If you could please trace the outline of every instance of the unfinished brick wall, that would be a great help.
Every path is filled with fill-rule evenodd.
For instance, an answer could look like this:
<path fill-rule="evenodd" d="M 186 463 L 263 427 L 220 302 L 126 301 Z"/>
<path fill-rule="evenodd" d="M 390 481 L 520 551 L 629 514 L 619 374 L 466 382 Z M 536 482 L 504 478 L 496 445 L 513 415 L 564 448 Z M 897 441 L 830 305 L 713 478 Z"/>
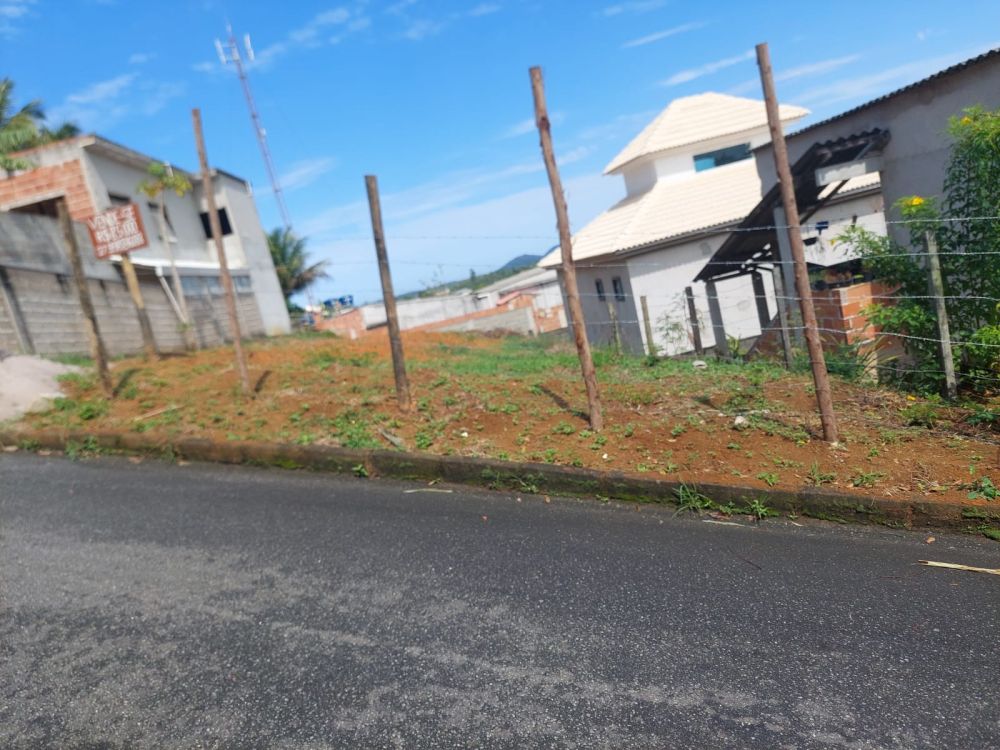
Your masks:
<path fill-rule="evenodd" d="M 51 166 L 39 166 L 29 171 L 0 180 L 0 209 L 21 206 L 39 200 L 47 200 L 60 195 L 66 196 L 70 216 L 79 221 L 90 217 L 96 212 L 85 177 L 81 161 L 78 159 Z"/>

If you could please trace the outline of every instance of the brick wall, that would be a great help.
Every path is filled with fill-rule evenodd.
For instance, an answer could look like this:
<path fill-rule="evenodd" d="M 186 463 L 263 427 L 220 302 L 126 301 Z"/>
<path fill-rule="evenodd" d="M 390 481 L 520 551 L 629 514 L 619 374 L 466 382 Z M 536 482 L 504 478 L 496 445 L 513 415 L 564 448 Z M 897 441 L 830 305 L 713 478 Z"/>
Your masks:
<path fill-rule="evenodd" d="M 7 208 L 33 202 L 33 197 L 43 201 L 62 194 L 66 197 L 70 215 L 76 220 L 80 221 L 93 215 L 95 210 L 86 181 L 81 161 L 78 159 L 51 166 L 40 166 L 23 173 L 0 180 L 0 208 Z"/>

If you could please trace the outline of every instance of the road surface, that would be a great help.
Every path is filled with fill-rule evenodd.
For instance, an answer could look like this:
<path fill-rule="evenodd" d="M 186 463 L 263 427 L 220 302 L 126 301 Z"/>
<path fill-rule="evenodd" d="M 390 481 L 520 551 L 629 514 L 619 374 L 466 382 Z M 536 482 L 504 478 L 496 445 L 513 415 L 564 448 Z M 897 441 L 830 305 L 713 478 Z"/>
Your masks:
<path fill-rule="evenodd" d="M 201 748 L 449 747 L 884 748 L 1000 748 L 1000 577 L 925 568 L 914 563 L 924 558 L 1000 567 L 1000 545 L 975 537 L 897 531 L 774 522 L 755 527 L 711 524 L 662 509 L 512 495 L 290 472 L 107 459 L 84 461 L 11 453 L 0 458 L 0 748 Z"/>

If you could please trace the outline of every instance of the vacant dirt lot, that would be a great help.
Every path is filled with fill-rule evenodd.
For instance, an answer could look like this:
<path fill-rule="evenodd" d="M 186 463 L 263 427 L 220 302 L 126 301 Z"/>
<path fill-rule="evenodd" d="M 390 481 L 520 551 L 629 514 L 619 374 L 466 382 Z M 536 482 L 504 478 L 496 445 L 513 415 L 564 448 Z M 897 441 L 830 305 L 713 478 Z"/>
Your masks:
<path fill-rule="evenodd" d="M 122 360 L 113 366 L 120 392 L 114 401 L 103 400 L 89 375 L 65 376 L 66 396 L 48 413 L 24 418 L 32 426 L 129 430 L 169 437 L 199 435 L 224 440 L 276 441 L 409 450 L 541 462 L 662 475 L 688 483 L 713 482 L 794 489 L 809 484 L 889 497 L 922 495 L 945 502 L 999 505 L 992 479 L 1000 480 L 1000 456 L 987 407 L 945 407 L 883 388 L 835 380 L 834 393 L 843 441 L 833 448 L 821 440 L 809 376 L 787 373 L 769 362 L 744 365 L 711 362 L 697 369 L 688 361 L 648 362 L 597 353 L 607 427 L 600 435 L 589 431 L 585 415 L 586 404 L 574 351 L 569 345 L 518 338 L 479 338 L 458 334 L 415 334 L 404 337 L 415 407 L 402 414 L 396 406 L 387 342 L 382 335 L 350 341 L 319 334 L 250 344 L 251 372 L 259 387 L 255 398 L 240 398 L 228 348 L 150 363 Z"/>

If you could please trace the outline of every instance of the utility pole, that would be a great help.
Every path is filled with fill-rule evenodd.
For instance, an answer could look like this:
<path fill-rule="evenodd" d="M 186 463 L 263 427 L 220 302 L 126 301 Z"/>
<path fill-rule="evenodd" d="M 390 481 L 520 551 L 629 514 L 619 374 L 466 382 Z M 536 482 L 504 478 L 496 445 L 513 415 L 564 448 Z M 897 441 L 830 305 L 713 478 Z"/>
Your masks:
<path fill-rule="evenodd" d="M 375 175 L 366 175 L 365 179 L 375 246 L 383 294 L 398 403 L 403 412 L 409 410 L 411 404 L 403 350 L 398 320 L 396 304 L 388 260 L 377 180 Z"/>
<path fill-rule="evenodd" d="M 950 335 L 950 326 L 944 293 L 945 293 L 938 251 L 937 240 L 932 230 L 926 230 L 925 235 L 929 276 L 928 283 L 930 295 L 934 298 L 940 341 L 940 351 L 942 364 L 945 377 L 945 396 L 950 400 L 957 399 L 957 384 Z"/>
<path fill-rule="evenodd" d="M 201 172 L 203 194 L 204 192 L 211 231 L 217 254 L 220 267 L 220 276 L 225 296 L 234 350 L 236 368 L 239 376 L 242 394 L 246 395 L 251 392 L 249 373 L 247 363 L 242 346 L 241 333 L 236 304 L 235 292 L 225 252 L 220 221 L 215 200 L 214 183 L 206 152 L 203 134 L 200 110 L 196 108 L 192 110 L 192 119 Z"/>
<path fill-rule="evenodd" d="M 837 421 L 833 409 L 830 385 L 814 310 L 793 183 L 781 121 L 767 43 L 761 43 L 755 47 L 765 101 L 777 176 L 781 190 L 789 243 L 794 265 L 796 290 L 798 295 L 806 340 L 825 440 L 834 444 L 838 439 Z M 782 229 L 777 227 L 776 232 L 780 233 Z"/>
<path fill-rule="evenodd" d="M 115 394 L 108 367 L 107 354 L 100 332 L 92 300 L 83 267 L 77 240 L 65 197 L 60 197 L 56 202 L 58 220 L 68 254 L 80 305 L 91 354 L 94 361 L 100 383 L 105 395 L 110 398 Z"/>
<path fill-rule="evenodd" d="M 555 210 L 561 251 L 563 278 L 572 327 L 588 399 L 590 426 L 596 433 L 603 428 L 602 408 L 590 346 L 586 332 L 584 316 L 578 288 L 575 265 L 573 257 L 567 206 L 553 150 L 550 122 L 548 118 L 541 67 L 535 66 L 530 68 L 536 126 L 539 132 L 541 148 L 550 184 Z"/>
<path fill-rule="evenodd" d="M 285 229 L 291 231 L 292 224 L 267 141 L 266 132 L 259 115 L 239 49 L 231 25 L 227 25 L 227 40 L 225 46 L 217 39 L 215 43 L 217 52 L 223 67 L 231 62 L 235 65 L 242 88 L 260 150 Z M 253 62 L 254 56 L 248 33 L 244 38 L 244 47 L 249 61 Z"/>

